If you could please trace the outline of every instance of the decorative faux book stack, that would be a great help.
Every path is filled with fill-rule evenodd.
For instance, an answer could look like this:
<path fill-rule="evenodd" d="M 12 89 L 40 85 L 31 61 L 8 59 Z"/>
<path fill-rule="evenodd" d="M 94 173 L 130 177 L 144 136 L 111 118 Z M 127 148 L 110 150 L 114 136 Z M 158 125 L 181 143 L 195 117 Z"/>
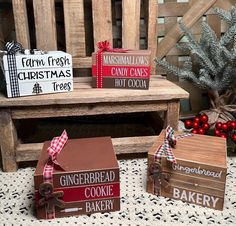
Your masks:
<path fill-rule="evenodd" d="M 86 214 L 90 214 L 98 212 L 106 212 L 115 211 L 120 209 L 120 194 L 119 167 L 110 137 L 66 140 L 68 139 L 65 130 L 62 135 L 53 139 L 51 142 L 45 142 L 43 148 L 41 155 L 38 162 L 34 176 L 35 186 L 35 198 L 37 210 L 37 217 L 40 219 L 51 219 L 57 217 Z"/>
<path fill-rule="evenodd" d="M 173 130 L 168 127 L 167 130 L 162 132 L 155 143 L 148 152 L 148 168 L 147 191 L 154 194 L 176 199 L 219 210 L 223 209 L 227 169 L 226 160 L 226 140 L 222 138 L 196 134 L 192 135 L 188 135 L 177 133 L 176 139 L 173 134 Z M 176 145 L 176 148 L 172 148 Z"/>
<path fill-rule="evenodd" d="M 116 49 L 111 49 L 109 42 L 105 41 L 98 43 L 98 52 L 92 54 L 92 86 L 99 88 L 114 88 L 137 89 L 149 89 L 150 69 L 150 57 L 151 51 L 147 50 L 138 50 Z"/>
<path fill-rule="evenodd" d="M 72 58 L 70 54 L 60 51 L 51 51 L 45 52 L 38 50 L 23 50 L 20 44 L 12 42 L 13 43 L 7 43 L 7 53 L 3 55 L 2 66 L 5 76 L 7 91 L 7 97 L 16 97 L 33 95 L 51 93 L 66 92 L 74 90 L 73 88 Z"/>

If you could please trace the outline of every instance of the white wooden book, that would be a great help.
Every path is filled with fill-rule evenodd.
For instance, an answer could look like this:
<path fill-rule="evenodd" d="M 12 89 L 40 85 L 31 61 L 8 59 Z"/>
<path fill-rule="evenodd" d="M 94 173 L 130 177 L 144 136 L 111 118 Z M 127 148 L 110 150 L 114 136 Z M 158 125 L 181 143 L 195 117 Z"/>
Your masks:
<path fill-rule="evenodd" d="M 7 97 L 16 97 L 34 95 L 50 93 L 67 92 L 73 90 L 73 80 L 72 59 L 71 55 L 67 53 L 60 51 L 50 51 L 44 54 L 27 54 L 17 53 L 14 55 L 10 55 L 4 54 L 2 61 L 2 68 L 4 72 L 6 82 L 7 92 Z"/>

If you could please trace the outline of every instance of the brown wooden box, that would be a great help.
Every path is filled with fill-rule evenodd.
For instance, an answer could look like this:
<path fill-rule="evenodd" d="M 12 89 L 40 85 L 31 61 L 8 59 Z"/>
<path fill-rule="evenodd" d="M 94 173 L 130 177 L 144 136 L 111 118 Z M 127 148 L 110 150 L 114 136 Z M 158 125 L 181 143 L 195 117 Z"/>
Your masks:
<path fill-rule="evenodd" d="M 160 186 L 160 195 L 166 197 L 177 199 L 184 201 L 219 210 L 223 210 L 224 198 L 227 168 L 226 157 L 226 140 L 222 138 L 210 136 L 193 134 L 193 136 L 180 139 L 177 142 L 176 148 L 172 148 L 178 164 L 173 164 L 164 157 L 161 160 L 162 173 L 167 173 L 168 177 L 169 186 Z M 154 162 L 154 154 L 160 145 L 163 143 L 165 133 L 164 129 L 153 146 L 151 148 L 148 153 L 148 166 L 147 191 L 154 194 L 154 181 L 151 175 L 151 166 Z M 182 134 L 177 132 L 175 135 Z"/>
<path fill-rule="evenodd" d="M 54 167 L 53 174 L 53 192 L 63 192 L 63 196 L 58 199 L 62 200 L 66 205 L 62 208 L 55 206 L 55 217 L 62 217 L 75 215 L 88 214 L 99 212 L 106 212 L 115 211 L 120 209 L 120 193 L 119 168 L 117 160 L 110 137 L 103 137 L 99 138 L 73 139 L 67 141 L 61 152 L 57 157 L 57 160 L 65 171 Z M 46 205 L 39 205 L 39 199 L 45 198 L 39 194 L 40 185 L 43 183 L 43 171 L 45 164 L 48 160 L 47 148 L 49 147 L 50 143 L 49 141 L 44 143 L 43 149 L 36 168 L 34 176 L 35 190 L 35 197 L 37 218 L 42 219 L 49 218 L 46 212 Z"/>

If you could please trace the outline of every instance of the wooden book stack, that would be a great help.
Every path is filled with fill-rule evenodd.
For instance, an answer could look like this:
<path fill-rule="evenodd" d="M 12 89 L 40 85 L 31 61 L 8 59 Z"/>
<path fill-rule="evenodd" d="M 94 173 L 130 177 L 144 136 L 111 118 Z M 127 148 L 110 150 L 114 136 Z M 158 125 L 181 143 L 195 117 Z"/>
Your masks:
<path fill-rule="evenodd" d="M 72 58 L 70 54 L 60 51 L 51 51 L 41 54 L 39 50 L 38 53 L 30 54 L 17 53 L 12 55 L 8 54 L 4 54 L 2 61 L 2 66 L 5 76 L 7 92 L 7 97 L 16 97 L 34 95 L 51 93 L 66 92 L 73 90 L 73 79 L 72 62 Z"/>
<path fill-rule="evenodd" d="M 154 178 L 152 168 L 154 163 L 154 154 L 163 142 L 165 133 L 163 130 L 157 140 L 148 153 L 148 164 L 149 168 L 148 172 L 147 187 L 148 192 L 166 197 L 177 199 L 187 202 L 219 210 L 223 210 L 226 178 L 227 169 L 226 156 L 226 141 L 224 138 L 202 135 L 195 135 L 178 140 L 176 147 L 172 149 L 177 161 L 177 164 L 173 164 L 164 157 L 161 160 L 161 168 L 163 177 L 167 183 L 161 184 L 160 183 L 161 176 Z M 156 191 L 155 187 L 158 187 L 158 183 L 160 190 Z M 181 133 L 176 133 L 177 135 Z"/>
<path fill-rule="evenodd" d="M 147 50 L 139 50 L 135 51 L 131 50 L 124 53 L 110 52 L 102 52 L 102 63 L 100 71 L 97 66 L 98 65 L 97 58 L 97 53 L 92 53 L 92 85 L 94 88 L 98 86 L 97 81 L 98 83 L 98 76 L 101 76 L 102 82 L 101 88 L 114 88 L 137 89 L 149 89 L 150 69 L 150 59 L 151 51 Z"/>
<path fill-rule="evenodd" d="M 54 217 L 62 217 L 75 215 L 88 214 L 99 212 L 106 212 L 115 211 L 120 209 L 120 195 L 119 166 L 112 145 L 111 138 L 107 137 L 102 138 L 75 139 L 68 140 L 60 154 L 57 156 L 57 160 L 64 170 L 58 169 L 56 166 L 53 171 L 53 192 L 56 194 L 61 194 L 59 202 L 63 201 L 64 205 L 63 207 L 57 206 L 55 204 Z M 45 142 L 41 155 L 38 162 L 34 176 L 35 186 L 35 198 L 38 218 L 43 219 L 47 218 L 47 205 L 40 205 L 41 200 L 44 198 L 39 191 L 41 185 L 44 184 L 43 179 L 43 170 L 48 158 L 47 148 L 48 148 L 51 142 Z"/>

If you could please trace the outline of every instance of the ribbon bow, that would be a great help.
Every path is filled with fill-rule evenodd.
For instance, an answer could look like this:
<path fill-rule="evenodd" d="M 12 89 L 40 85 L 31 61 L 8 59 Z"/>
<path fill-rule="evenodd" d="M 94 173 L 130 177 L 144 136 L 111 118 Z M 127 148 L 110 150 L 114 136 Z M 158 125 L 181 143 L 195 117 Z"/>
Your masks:
<path fill-rule="evenodd" d="M 104 51 L 108 51 L 108 53 L 111 49 L 109 41 L 105 40 L 106 41 L 101 41 L 97 43 L 97 48 L 98 46 L 99 50 L 103 52 Z"/>
<path fill-rule="evenodd" d="M 44 191 L 49 191 L 50 189 L 50 194 L 49 196 L 44 194 L 44 199 L 41 200 L 40 204 L 42 205 L 47 204 L 48 207 L 49 203 L 48 204 L 49 198 L 54 201 L 51 204 L 51 200 L 50 203 L 51 206 L 46 208 L 46 218 L 49 219 L 55 218 L 55 211 L 54 207 L 56 202 L 59 206 L 60 205 L 59 201 L 54 199 L 52 195 L 53 194 L 59 194 L 57 193 L 53 193 L 53 176 L 54 164 L 58 167 L 63 170 L 56 158 L 57 158 L 57 156 L 62 150 L 64 146 L 68 139 L 67 132 L 64 130 L 60 137 L 54 137 L 52 141 L 51 142 L 50 146 L 47 150 L 49 155 L 49 158 L 44 167 L 43 174 L 43 179 L 44 183 L 42 185 L 41 190 Z M 44 189 L 46 185 L 47 189 Z M 64 194 L 60 195 L 61 196 Z"/>
<path fill-rule="evenodd" d="M 163 157 L 166 157 L 168 161 L 169 161 L 175 164 L 176 163 L 177 163 L 174 155 L 172 149 L 173 148 L 176 146 L 177 140 L 182 139 L 182 138 L 192 136 L 192 134 L 190 133 L 182 134 L 175 137 L 174 134 L 174 130 L 172 127 L 168 126 L 166 129 L 165 137 L 164 142 L 157 150 L 155 153 L 154 157 L 155 161 L 161 161 L 159 160 Z"/>
<path fill-rule="evenodd" d="M 51 145 L 50 146 L 47 150 L 49 154 L 49 158 L 47 162 L 44 167 L 43 176 L 44 182 L 48 182 L 53 184 L 53 175 L 54 165 L 55 165 L 61 169 L 64 170 L 60 165 L 56 159 L 58 154 L 60 153 L 64 146 L 68 138 L 66 131 L 64 130 L 60 137 L 56 137 L 51 141 Z"/>
<path fill-rule="evenodd" d="M 103 84 L 103 60 L 102 56 L 103 52 L 111 52 L 124 53 L 128 51 L 128 49 L 111 48 L 110 45 L 109 41 L 105 40 L 106 41 L 101 41 L 97 43 L 97 46 L 99 50 L 96 55 L 96 70 L 97 84 L 97 88 L 102 88 Z"/>
<path fill-rule="evenodd" d="M 49 159 L 53 162 L 53 164 L 60 166 L 60 165 L 57 160 L 57 158 L 56 160 L 58 154 L 60 153 L 68 139 L 67 133 L 66 130 L 64 130 L 60 137 L 54 137 L 52 141 L 51 142 L 50 146 L 47 150 L 49 155 Z"/>
<path fill-rule="evenodd" d="M 154 194 L 159 195 L 160 193 L 161 187 L 167 188 L 171 185 L 168 182 L 168 180 L 170 176 L 169 174 L 163 172 L 162 169 L 161 165 L 157 162 L 153 163 L 149 166 L 149 176 L 154 182 Z"/>
<path fill-rule="evenodd" d="M 99 50 L 99 52 L 115 52 L 124 53 L 128 51 L 128 49 L 118 48 L 111 48 L 110 46 L 110 42 L 106 40 L 105 41 L 101 41 L 97 43 L 97 46 Z"/>
<path fill-rule="evenodd" d="M 7 51 L 7 55 L 8 54 L 12 55 L 18 52 L 23 50 L 22 45 L 19 43 L 14 41 L 14 40 L 10 42 L 7 42 L 5 46 L 5 47 Z"/>
<path fill-rule="evenodd" d="M 164 142 L 158 149 L 155 154 L 155 161 L 159 161 L 162 157 L 166 156 L 167 160 L 168 160 L 173 163 L 176 163 L 176 160 L 171 148 L 174 148 L 176 144 L 176 139 L 174 135 L 174 131 L 172 127 L 168 126 L 166 129 L 166 132 Z"/>

